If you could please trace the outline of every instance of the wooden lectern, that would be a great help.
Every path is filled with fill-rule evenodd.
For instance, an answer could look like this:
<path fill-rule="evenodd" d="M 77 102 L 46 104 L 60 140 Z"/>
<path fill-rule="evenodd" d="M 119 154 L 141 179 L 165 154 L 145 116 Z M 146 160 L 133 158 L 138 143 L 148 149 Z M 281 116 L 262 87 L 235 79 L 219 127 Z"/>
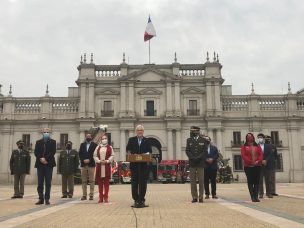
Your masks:
<path fill-rule="evenodd" d="M 128 154 L 126 158 L 126 161 L 129 162 L 141 163 L 142 162 L 152 162 L 152 154 Z"/>

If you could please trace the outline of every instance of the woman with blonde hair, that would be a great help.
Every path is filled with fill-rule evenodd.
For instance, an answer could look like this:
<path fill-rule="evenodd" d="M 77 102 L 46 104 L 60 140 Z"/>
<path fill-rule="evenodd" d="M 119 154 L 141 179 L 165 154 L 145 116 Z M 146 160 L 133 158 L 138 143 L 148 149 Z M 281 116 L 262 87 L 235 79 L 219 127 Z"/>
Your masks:
<path fill-rule="evenodd" d="M 108 138 L 106 134 L 103 134 L 101 138 L 101 142 L 96 148 L 93 156 L 96 163 L 96 180 L 98 181 L 99 191 L 99 203 L 104 203 L 102 202 L 108 203 L 109 182 L 112 174 L 111 169 L 111 163 L 113 162 L 114 158 L 114 152 L 112 147 L 108 143 Z"/>

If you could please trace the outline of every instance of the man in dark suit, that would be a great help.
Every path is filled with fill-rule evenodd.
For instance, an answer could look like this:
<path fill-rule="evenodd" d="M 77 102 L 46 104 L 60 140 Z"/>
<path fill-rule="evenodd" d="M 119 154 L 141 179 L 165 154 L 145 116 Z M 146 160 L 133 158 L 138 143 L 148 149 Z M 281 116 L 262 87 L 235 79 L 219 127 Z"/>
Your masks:
<path fill-rule="evenodd" d="M 204 183 L 206 199 L 209 199 L 210 192 L 209 189 L 209 179 L 211 183 L 211 190 L 213 200 L 218 198 L 216 195 L 216 181 L 217 171 L 218 167 L 217 160 L 219 156 L 218 150 L 216 146 L 212 144 L 211 143 L 211 139 L 208 135 L 206 138 L 206 142 L 208 146 L 208 152 L 205 164 L 204 175 Z"/>
<path fill-rule="evenodd" d="M 204 187 L 204 172 L 205 162 L 208 151 L 207 152 L 208 147 L 204 138 L 200 136 L 200 128 L 196 126 L 192 126 L 190 130 L 190 133 L 191 137 L 187 139 L 186 148 L 186 153 L 189 159 L 189 163 L 190 181 L 191 187 L 192 203 L 197 203 L 195 202 L 203 203 Z M 197 189 L 197 185 L 196 183 L 197 179 L 199 182 L 199 193 L 198 195 Z"/>
<path fill-rule="evenodd" d="M 130 162 L 131 175 L 132 197 L 134 201 L 134 207 L 139 208 L 145 207 L 145 196 L 147 188 L 147 184 L 148 174 L 149 168 L 147 163 L 136 163 Z M 144 131 L 144 127 L 142 125 L 138 125 L 136 128 L 136 136 L 134 137 L 129 138 L 128 143 L 126 149 L 127 153 L 136 154 L 143 154 L 152 153 L 151 145 L 150 144 L 148 140 L 148 139 L 143 136 Z"/>
<path fill-rule="evenodd" d="M 272 138 L 269 136 L 265 136 L 265 144 L 267 144 L 271 145 L 274 158 L 274 162 L 273 166 L 271 170 L 271 177 L 272 191 L 272 195 L 274 196 L 278 196 L 278 194 L 276 192 L 276 167 L 277 159 L 279 158 L 278 155 L 276 146 L 272 143 Z"/>
<path fill-rule="evenodd" d="M 93 200 L 94 193 L 95 179 L 94 181 L 95 166 L 95 162 L 93 158 L 94 151 L 97 146 L 97 144 L 93 142 L 92 141 L 92 137 L 91 133 L 87 133 L 85 142 L 81 143 L 79 151 L 79 156 L 81 163 L 81 173 L 82 185 L 83 195 L 81 199 L 82 200 L 86 200 L 87 198 L 87 180 L 89 180 L 90 189 L 89 200 Z"/>
<path fill-rule="evenodd" d="M 271 179 L 271 170 L 273 169 L 274 163 L 274 156 L 273 154 L 271 145 L 267 144 L 265 144 L 265 135 L 261 133 L 260 132 L 257 136 L 259 145 L 261 147 L 263 154 L 262 166 L 260 174 L 259 194 L 259 198 L 263 198 L 264 193 L 263 184 L 264 179 L 265 177 L 266 192 L 266 196 L 267 194 L 268 198 L 273 198 L 272 193 L 273 193 Z"/>
<path fill-rule="evenodd" d="M 35 147 L 34 153 L 36 158 L 35 167 L 36 169 L 37 167 L 38 185 L 37 189 L 39 196 L 39 201 L 35 204 L 38 205 L 43 204 L 45 199 L 45 204 L 48 205 L 51 203 L 49 201 L 50 197 L 51 185 L 52 179 L 53 169 L 56 165 L 55 161 L 56 145 L 56 141 L 50 138 L 50 129 L 48 128 L 44 128 L 42 134 L 43 132 L 43 138 L 37 141 Z M 45 194 L 43 193 L 44 187 L 44 181 L 45 183 Z"/>

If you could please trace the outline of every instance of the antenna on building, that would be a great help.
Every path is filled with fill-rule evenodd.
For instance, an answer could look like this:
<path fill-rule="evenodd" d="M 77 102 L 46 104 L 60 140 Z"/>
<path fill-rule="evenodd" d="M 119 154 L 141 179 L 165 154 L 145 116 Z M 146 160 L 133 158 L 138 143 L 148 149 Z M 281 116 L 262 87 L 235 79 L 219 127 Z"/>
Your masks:
<path fill-rule="evenodd" d="M 47 83 L 46 88 L 46 92 L 45 96 L 48 97 L 49 95 L 49 88 Z"/>
<path fill-rule="evenodd" d="M 292 94 L 291 89 L 290 82 L 288 82 L 288 94 Z"/>
<path fill-rule="evenodd" d="M 177 55 L 175 51 L 174 58 L 174 63 L 177 63 Z"/>
<path fill-rule="evenodd" d="M 81 64 L 83 64 L 83 56 L 81 54 L 80 63 Z"/>
<path fill-rule="evenodd" d="M 93 64 L 93 53 L 91 53 L 91 56 L 90 63 Z"/>
<path fill-rule="evenodd" d="M 217 60 L 215 61 L 219 62 L 219 55 L 217 54 L 216 58 L 217 56 Z"/>
<path fill-rule="evenodd" d="M 9 89 L 10 87 L 9 92 L 9 96 L 12 96 L 12 85 L 10 83 L 10 85 Z"/>
<path fill-rule="evenodd" d="M 123 53 L 123 62 L 124 64 L 126 59 L 125 58 L 125 53 Z"/>
<path fill-rule="evenodd" d="M 251 88 L 251 94 L 254 95 L 255 93 L 254 89 L 254 85 L 252 81 Z"/>
<path fill-rule="evenodd" d="M 214 55 L 213 60 L 215 63 L 216 59 L 216 54 L 214 50 Z"/>
<path fill-rule="evenodd" d="M 84 59 L 83 60 L 85 64 L 86 62 L 86 53 L 84 53 Z"/>
<path fill-rule="evenodd" d="M 207 52 L 207 56 L 206 59 L 208 63 L 209 61 L 209 52 Z"/>

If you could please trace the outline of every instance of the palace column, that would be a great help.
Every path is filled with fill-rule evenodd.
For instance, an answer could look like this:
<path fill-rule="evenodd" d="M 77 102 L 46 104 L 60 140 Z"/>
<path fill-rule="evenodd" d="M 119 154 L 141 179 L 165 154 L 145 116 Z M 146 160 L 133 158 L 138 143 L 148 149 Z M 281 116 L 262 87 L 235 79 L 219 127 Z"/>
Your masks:
<path fill-rule="evenodd" d="M 167 129 L 167 159 L 171 160 L 172 158 L 173 160 L 173 148 L 172 139 L 173 141 L 172 133 L 172 129 Z"/>

